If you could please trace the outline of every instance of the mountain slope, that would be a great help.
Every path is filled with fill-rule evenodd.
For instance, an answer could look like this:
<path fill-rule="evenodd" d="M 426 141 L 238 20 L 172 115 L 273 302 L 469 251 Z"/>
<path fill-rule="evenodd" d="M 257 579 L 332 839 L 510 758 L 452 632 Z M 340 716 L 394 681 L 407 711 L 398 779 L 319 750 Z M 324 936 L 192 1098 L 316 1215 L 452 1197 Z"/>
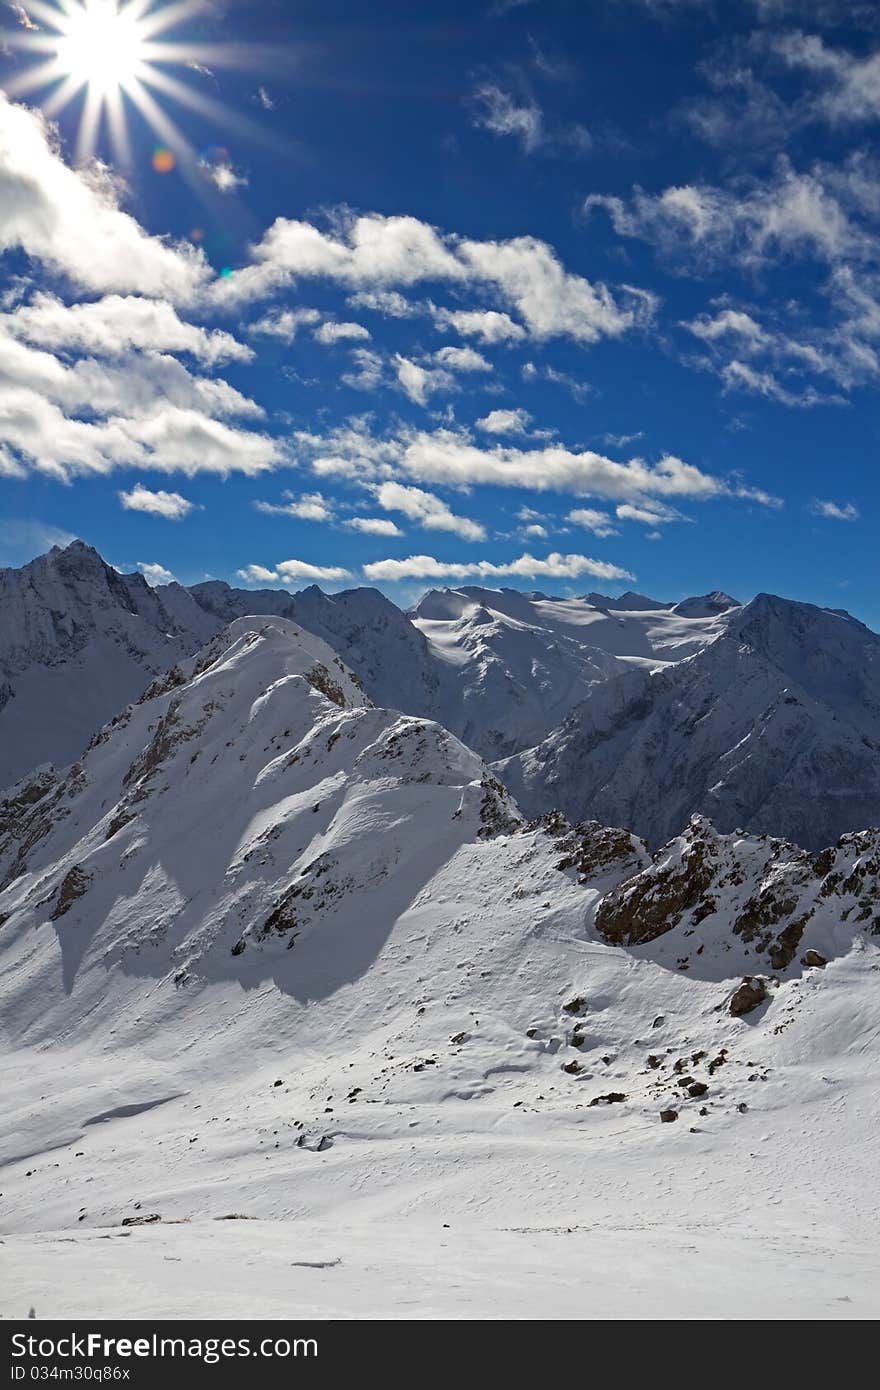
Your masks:
<path fill-rule="evenodd" d="M 550 737 L 531 750 L 499 764 L 499 771 L 530 815 L 558 806 L 573 818 L 591 817 L 631 827 L 655 846 L 676 833 L 692 813 L 706 814 L 723 831 L 739 828 L 781 835 L 809 848 L 820 848 L 846 831 L 880 822 L 880 698 L 877 693 L 880 639 L 852 617 L 760 594 L 751 604 L 731 612 L 717 638 L 698 655 L 659 670 L 636 670 L 597 688 Z"/>

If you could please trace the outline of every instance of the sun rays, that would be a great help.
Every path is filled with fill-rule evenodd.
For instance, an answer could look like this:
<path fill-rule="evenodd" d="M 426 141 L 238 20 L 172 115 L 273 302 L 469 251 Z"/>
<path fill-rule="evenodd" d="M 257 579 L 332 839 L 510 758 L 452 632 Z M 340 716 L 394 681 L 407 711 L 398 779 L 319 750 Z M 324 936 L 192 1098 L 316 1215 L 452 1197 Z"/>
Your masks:
<path fill-rule="evenodd" d="M 12 48 L 34 60 L 3 85 L 10 97 L 34 97 L 48 117 L 56 118 L 77 98 L 81 103 L 75 155 L 80 162 L 93 158 L 105 130 L 116 162 L 123 167 L 131 163 L 128 119 L 133 107 L 154 134 L 182 162 L 195 164 L 196 157 L 185 136 L 160 103 L 163 96 L 210 119 L 249 127 L 252 123 L 234 116 L 219 102 L 166 69 L 187 69 L 202 76 L 213 67 L 247 67 L 254 56 L 238 45 L 197 43 L 174 37 L 174 32 L 209 8 L 204 0 L 128 0 L 128 4 L 113 0 L 29 0 L 22 10 L 20 28 L 4 37 Z"/>

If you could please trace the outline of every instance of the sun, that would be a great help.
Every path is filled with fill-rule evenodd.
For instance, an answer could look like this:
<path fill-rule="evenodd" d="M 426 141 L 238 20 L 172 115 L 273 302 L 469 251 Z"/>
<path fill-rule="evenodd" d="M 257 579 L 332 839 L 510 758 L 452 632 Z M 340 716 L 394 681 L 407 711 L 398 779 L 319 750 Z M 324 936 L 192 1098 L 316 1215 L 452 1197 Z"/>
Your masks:
<path fill-rule="evenodd" d="M 56 58 L 60 70 L 79 84 L 93 86 L 103 93 L 120 88 L 124 91 L 138 78 L 144 75 L 146 40 L 143 22 L 127 9 L 119 9 L 114 0 L 92 0 L 60 21 Z"/>
<path fill-rule="evenodd" d="M 160 143 L 174 153 L 169 162 L 154 164 L 154 169 L 197 167 L 198 157 L 158 99 L 162 95 L 213 120 L 246 128 L 252 124 L 242 117 L 233 118 L 222 104 L 195 87 L 192 80 L 211 76 L 212 68 L 252 66 L 254 55 L 238 44 L 196 43 L 173 37 L 172 31 L 212 9 L 209 0 L 43 0 L 24 0 L 14 8 L 21 22 L 15 33 L 1 36 L 11 48 L 35 60 L 2 85 L 11 97 L 34 93 L 47 116 L 55 118 L 77 98 L 81 102 L 76 154 L 80 162 L 93 158 L 106 129 L 115 161 L 125 167 L 132 162 L 127 116 L 134 107 Z M 190 80 L 183 80 L 167 68 L 184 70 Z"/>

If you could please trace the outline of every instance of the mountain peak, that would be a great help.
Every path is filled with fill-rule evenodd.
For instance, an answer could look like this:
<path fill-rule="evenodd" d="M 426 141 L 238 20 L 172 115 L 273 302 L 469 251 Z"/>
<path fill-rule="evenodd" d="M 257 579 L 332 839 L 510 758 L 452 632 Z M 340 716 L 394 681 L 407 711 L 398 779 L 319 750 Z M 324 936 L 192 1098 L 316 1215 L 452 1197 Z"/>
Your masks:
<path fill-rule="evenodd" d="M 583 596 L 582 601 L 594 607 L 614 611 L 624 611 L 643 612 L 667 610 L 672 606 L 668 603 L 663 602 L 633 591 L 628 590 L 616 598 L 593 591 Z"/>
<path fill-rule="evenodd" d="M 742 606 L 740 602 L 725 592 L 716 590 L 704 595 L 688 597 L 673 606 L 671 611 L 681 616 L 695 618 L 703 618 L 715 616 Z"/>

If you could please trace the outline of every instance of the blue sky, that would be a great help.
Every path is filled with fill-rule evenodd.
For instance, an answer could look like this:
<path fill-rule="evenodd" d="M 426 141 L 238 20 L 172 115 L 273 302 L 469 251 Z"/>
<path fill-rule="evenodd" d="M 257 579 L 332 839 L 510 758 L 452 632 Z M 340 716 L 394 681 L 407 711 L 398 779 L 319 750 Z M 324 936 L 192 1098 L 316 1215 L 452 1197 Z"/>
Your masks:
<path fill-rule="evenodd" d="M 742 598 L 764 589 L 851 611 L 876 626 L 877 385 L 880 380 L 880 171 L 875 152 L 880 106 L 880 17 L 874 5 L 792 0 L 603 0 L 602 4 L 534 3 L 196 3 L 181 9 L 136 1 L 133 48 L 118 48 L 127 141 L 99 109 L 98 94 L 115 90 L 93 42 L 76 49 L 79 3 L 0 4 L 0 358 L 0 563 L 19 564 L 51 543 L 79 534 L 121 568 L 142 567 L 149 577 L 337 588 L 370 581 L 404 605 L 432 584 L 485 583 L 564 593 L 635 588 L 668 599 L 721 587 Z M 55 24 L 73 21 L 72 41 Z"/>

